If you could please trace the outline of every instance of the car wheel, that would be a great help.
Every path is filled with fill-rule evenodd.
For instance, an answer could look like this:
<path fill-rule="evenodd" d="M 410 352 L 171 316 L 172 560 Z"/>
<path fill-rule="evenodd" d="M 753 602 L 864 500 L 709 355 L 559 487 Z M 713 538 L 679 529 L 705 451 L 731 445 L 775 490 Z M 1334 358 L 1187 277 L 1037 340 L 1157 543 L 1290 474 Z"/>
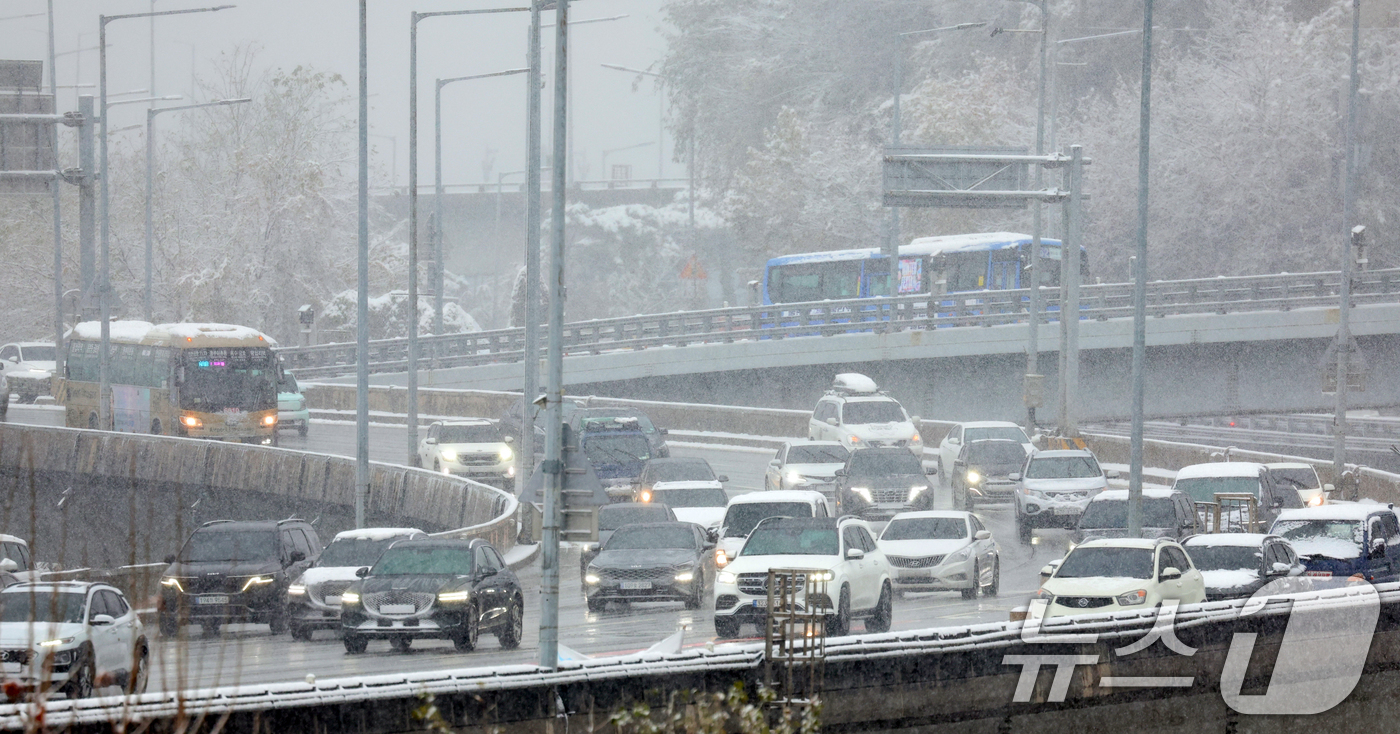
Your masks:
<path fill-rule="evenodd" d="M 128 678 L 127 693 L 132 694 L 140 694 L 146 692 L 149 676 L 149 670 L 148 666 L 149 652 L 145 639 L 138 642 L 133 655 L 133 661 L 132 670 Z"/>
<path fill-rule="evenodd" d="M 892 624 L 892 592 L 890 586 L 887 582 L 882 588 L 881 594 L 873 616 L 867 619 L 865 625 L 867 631 L 878 633 L 888 632 Z"/>
<path fill-rule="evenodd" d="M 496 633 L 498 641 L 502 648 L 511 649 L 518 647 L 523 636 L 523 601 L 517 596 L 512 602 L 507 612 L 507 619 Z"/>
<path fill-rule="evenodd" d="M 836 614 L 826 619 L 826 636 L 831 637 L 838 637 L 848 635 L 850 627 L 850 592 L 849 587 L 843 585 L 840 592 Z"/>
<path fill-rule="evenodd" d="M 739 636 L 741 626 L 740 622 L 728 616 L 716 616 L 714 619 L 714 625 L 717 637 L 725 639 L 731 639 Z"/>
<path fill-rule="evenodd" d="M 298 435 L 301 437 L 307 437 L 309 430 L 309 419 L 298 426 Z"/>
<path fill-rule="evenodd" d="M 1016 517 L 1016 527 L 1019 540 L 1024 544 L 1030 544 L 1033 538 L 1033 529 L 1029 522 L 1028 518 L 1018 513 Z"/>
<path fill-rule="evenodd" d="M 962 598 L 971 600 L 976 598 L 981 587 L 980 566 L 977 562 L 974 562 L 974 567 L 972 575 L 973 584 L 970 588 L 961 590 Z"/>
<path fill-rule="evenodd" d="M 702 581 L 695 584 L 692 590 L 692 594 L 684 602 L 684 608 L 688 610 L 695 610 L 700 609 L 703 605 L 703 576 Z"/>
<path fill-rule="evenodd" d="M 163 428 L 160 419 L 153 419 L 151 426 L 151 434 L 156 435 L 161 435 L 163 432 Z"/>
<path fill-rule="evenodd" d="M 412 643 L 412 638 L 405 636 L 395 636 L 390 638 L 390 644 L 392 649 L 401 653 L 405 653 L 410 650 Z"/>
<path fill-rule="evenodd" d="M 67 696 L 71 699 L 92 697 L 95 677 L 95 663 L 91 650 L 84 650 L 85 658 L 66 685 Z"/>
<path fill-rule="evenodd" d="M 1000 570 L 999 567 L 999 556 L 995 556 L 994 561 L 992 579 L 991 583 L 982 591 L 984 595 L 990 597 L 994 597 L 998 595 L 999 591 Z"/>
<path fill-rule="evenodd" d="M 366 651 L 368 643 L 368 639 L 359 635 L 346 632 L 343 637 L 343 642 L 345 649 L 348 654 L 360 654 Z"/>
<path fill-rule="evenodd" d="M 313 636 L 313 629 L 302 625 L 289 624 L 288 629 L 293 640 L 308 642 L 311 641 Z"/>
<path fill-rule="evenodd" d="M 606 601 L 601 599 L 597 599 L 589 597 L 586 601 L 587 605 L 587 609 L 591 612 L 600 612 L 606 607 Z"/>
<path fill-rule="evenodd" d="M 172 638 L 177 636 L 180 630 L 180 623 L 178 617 L 173 614 L 160 614 L 158 620 L 159 632 L 164 637 L 168 637 Z"/>
<path fill-rule="evenodd" d="M 478 641 L 479 631 L 479 613 L 474 603 L 473 604 L 466 609 L 463 630 L 454 640 L 454 647 L 459 652 L 469 652 L 475 649 Z"/>
<path fill-rule="evenodd" d="M 220 627 L 220 622 L 216 620 L 211 620 L 202 622 L 200 622 L 204 637 L 214 637 L 218 636 Z"/>
<path fill-rule="evenodd" d="M 441 473 L 441 464 L 439 460 L 434 460 L 433 469 L 434 473 Z"/>
<path fill-rule="evenodd" d="M 288 622 L 286 610 L 274 610 L 271 614 L 268 621 L 270 633 L 275 636 L 283 634 L 288 631 Z"/>

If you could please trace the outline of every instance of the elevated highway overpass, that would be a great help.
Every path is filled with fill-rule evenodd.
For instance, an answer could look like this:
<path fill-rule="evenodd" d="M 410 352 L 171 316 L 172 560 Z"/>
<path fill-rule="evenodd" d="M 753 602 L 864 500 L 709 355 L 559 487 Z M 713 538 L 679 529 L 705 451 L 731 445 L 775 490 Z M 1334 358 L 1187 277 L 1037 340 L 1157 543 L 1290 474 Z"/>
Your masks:
<path fill-rule="evenodd" d="M 605 396 L 809 409 L 837 371 L 868 373 L 916 413 L 954 420 L 1022 417 L 1021 378 L 1025 364 L 1027 290 L 950 295 L 932 304 L 927 297 L 834 301 L 630 317 L 566 324 L 564 378 L 569 392 Z M 1333 398 L 1320 392 L 1324 358 L 1337 330 L 1336 272 L 1152 282 L 1149 286 L 1147 413 L 1153 419 L 1224 413 L 1329 411 Z M 1085 286 L 1081 293 L 1079 420 L 1113 421 L 1128 416 L 1132 330 L 1130 285 L 1106 284 Z M 1352 394 L 1354 408 L 1400 405 L 1400 381 L 1385 378 L 1400 371 L 1400 269 L 1359 272 L 1354 282 L 1351 327 L 1370 375 L 1364 392 Z M 523 329 L 422 338 L 420 386 L 520 390 Z M 356 355 L 354 343 L 280 350 L 301 377 L 348 383 Z M 402 386 L 405 382 L 406 340 L 373 341 L 370 356 L 373 384 Z M 1046 420 L 1054 419 L 1060 322 L 1040 326 L 1041 363 L 1047 376 Z M 1060 305 L 1052 295 L 1048 308 L 1054 318 Z"/>

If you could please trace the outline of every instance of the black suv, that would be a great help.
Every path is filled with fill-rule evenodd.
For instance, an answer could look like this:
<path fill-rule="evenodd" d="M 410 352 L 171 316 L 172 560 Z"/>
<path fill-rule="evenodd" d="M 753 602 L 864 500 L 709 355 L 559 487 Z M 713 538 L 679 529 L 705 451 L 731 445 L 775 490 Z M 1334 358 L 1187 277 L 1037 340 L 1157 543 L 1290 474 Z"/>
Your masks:
<path fill-rule="evenodd" d="M 473 650 L 482 631 L 493 631 L 502 647 L 511 650 L 519 645 L 523 634 L 523 591 L 515 574 L 510 570 L 494 547 L 482 539 L 466 540 L 426 539 L 402 541 L 393 545 L 370 567 L 361 568 L 356 574 L 361 578 L 341 594 L 340 616 L 345 650 L 352 654 L 365 652 L 370 639 L 388 639 L 395 650 L 407 651 L 415 638 L 450 639 L 460 653 Z"/>
<path fill-rule="evenodd" d="M 287 631 L 286 592 L 290 582 L 316 561 L 321 551 L 321 545 L 314 529 L 305 520 L 289 519 L 280 521 L 210 521 L 197 528 L 178 553 L 164 559 L 170 564 L 161 580 L 161 589 L 157 605 L 160 631 L 165 636 L 175 636 L 183 623 L 199 623 L 207 636 L 217 634 L 220 625 L 226 622 L 267 623 L 273 635 Z"/>
<path fill-rule="evenodd" d="M 934 496 L 930 488 L 930 481 L 920 461 L 906 448 L 881 447 L 856 449 L 850 453 L 845 467 L 836 471 L 836 494 L 838 505 L 837 515 L 857 515 L 863 518 L 887 519 L 902 511 L 932 509 Z"/>

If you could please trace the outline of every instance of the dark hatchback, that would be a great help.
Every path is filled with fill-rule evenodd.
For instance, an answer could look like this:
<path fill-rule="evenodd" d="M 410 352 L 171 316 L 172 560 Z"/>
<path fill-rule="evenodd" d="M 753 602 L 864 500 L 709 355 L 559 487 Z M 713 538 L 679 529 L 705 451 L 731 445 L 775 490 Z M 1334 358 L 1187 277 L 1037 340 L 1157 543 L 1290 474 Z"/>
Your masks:
<path fill-rule="evenodd" d="M 701 528 L 693 523 L 672 522 L 627 525 L 617 529 L 585 571 L 584 585 L 589 611 L 600 611 L 609 600 L 625 601 L 682 601 L 687 609 L 698 609 L 702 606 L 707 586 L 714 574 L 712 543 Z"/>
<path fill-rule="evenodd" d="M 972 505 L 981 502 L 1013 501 L 1019 483 L 1010 476 L 1021 471 L 1027 456 L 1024 446 L 1018 441 L 1006 439 L 984 439 L 966 443 L 956 458 L 951 474 L 954 506 L 964 509 L 970 509 Z"/>
<path fill-rule="evenodd" d="M 161 591 L 157 601 L 159 625 L 163 635 L 174 636 L 184 622 L 200 623 L 206 635 L 215 634 L 224 622 L 267 623 L 273 635 L 286 632 L 288 622 L 285 594 L 292 580 L 297 578 L 320 556 L 321 546 L 315 532 L 306 521 L 292 519 L 280 521 L 211 521 L 195 529 L 178 554 L 165 558 L 169 565 L 161 580 Z"/>
<path fill-rule="evenodd" d="M 908 509 L 932 509 L 933 497 L 928 478 L 919 459 L 906 448 L 859 448 L 849 455 L 846 466 L 836 472 L 837 515 L 858 515 L 865 518 L 887 518 Z"/>
<path fill-rule="evenodd" d="M 387 639 L 395 650 L 407 652 L 414 639 L 450 639 L 460 653 L 475 649 L 480 632 L 493 632 L 504 649 L 517 648 L 523 635 L 523 593 L 518 579 L 491 545 L 483 540 L 431 540 L 401 541 L 385 551 L 374 566 L 359 570 L 360 579 L 341 595 L 341 623 L 345 650 L 352 654 L 365 652 L 370 639 Z"/>

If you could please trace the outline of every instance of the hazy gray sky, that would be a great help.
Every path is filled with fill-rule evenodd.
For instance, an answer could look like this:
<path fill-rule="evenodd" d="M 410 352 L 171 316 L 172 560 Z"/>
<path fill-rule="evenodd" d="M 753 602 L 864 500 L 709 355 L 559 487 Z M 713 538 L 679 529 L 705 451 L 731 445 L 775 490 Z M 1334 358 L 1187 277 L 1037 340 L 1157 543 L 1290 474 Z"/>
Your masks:
<path fill-rule="evenodd" d="M 582 25 L 572 29 L 576 176 L 600 179 L 603 151 L 651 142 L 651 146 L 610 153 L 607 164 L 632 164 L 634 179 L 656 176 L 658 96 L 650 78 L 633 91 L 633 75 L 600 67 L 604 62 L 646 70 L 665 52 L 660 13 L 663 0 L 579 0 L 571 5 L 571 20 L 627 15 L 620 20 Z M 238 7 L 216 13 L 156 19 L 156 92 L 189 94 L 192 62 L 195 75 L 207 75 L 218 56 L 239 46 L 256 45 L 261 68 L 307 66 L 343 74 L 354 94 L 357 76 L 358 2 L 351 0 L 158 0 L 157 11 L 233 3 Z M 386 173 L 397 158 L 396 183 L 404 186 L 408 175 L 408 61 L 410 12 L 527 5 L 526 0 L 369 0 L 369 57 L 370 121 L 375 166 Z M 524 67 L 529 13 L 425 19 L 419 26 L 420 182 L 432 183 L 433 79 Z M 444 178 L 449 184 L 483 180 L 482 160 L 489 149 L 497 149 L 495 172 L 522 170 L 524 157 L 524 76 L 460 82 L 443 89 Z M 149 23 L 144 18 L 108 24 L 110 93 L 149 86 Z M 98 15 L 148 12 L 152 0 L 54 0 L 58 52 L 97 46 Z M 0 3 L 0 58 L 47 60 L 46 0 L 6 0 Z M 58 84 L 95 83 L 99 74 L 96 50 L 57 58 Z M 144 122 L 144 106 L 131 105 L 113 109 L 111 127 Z M 664 176 L 683 177 L 684 164 L 671 162 L 670 136 L 665 141 Z M 546 78 L 553 76 L 553 32 L 546 28 L 544 39 Z M 75 108 L 75 91 L 60 90 L 59 110 Z M 545 89 L 544 110 L 550 112 L 553 86 Z"/>

